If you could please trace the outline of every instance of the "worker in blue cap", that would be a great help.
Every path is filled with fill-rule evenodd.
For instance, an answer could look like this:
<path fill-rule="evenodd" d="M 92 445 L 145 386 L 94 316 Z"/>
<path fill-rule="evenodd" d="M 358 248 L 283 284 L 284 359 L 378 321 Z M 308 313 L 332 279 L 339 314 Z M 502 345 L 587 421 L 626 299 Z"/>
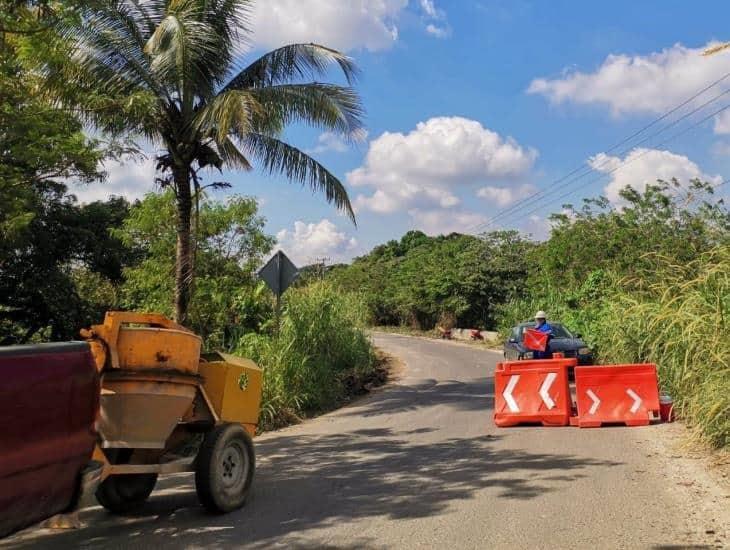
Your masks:
<path fill-rule="evenodd" d="M 540 309 L 535 315 L 535 330 L 539 332 L 545 333 L 548 335 L 548 339 L 545 351 L 533 351 L 533 359 L 549 359 L 553 356 L 550 350 L 550 340 L 552 336 L 552 327 L 548 324 L 546 312 Z"/>

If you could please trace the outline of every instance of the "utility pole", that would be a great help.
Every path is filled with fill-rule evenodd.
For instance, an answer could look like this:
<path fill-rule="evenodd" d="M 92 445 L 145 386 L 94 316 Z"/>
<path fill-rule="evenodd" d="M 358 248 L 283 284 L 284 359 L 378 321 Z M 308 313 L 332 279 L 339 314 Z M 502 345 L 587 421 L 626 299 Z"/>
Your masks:
<path fill-rule="evenodd" d="M 329 262 L 331 262 L 331 257 L 316 257 L 315 260 L 315 276 L 319 278 L 319 280 L 323 280 L 326 272 L 326 267 Z"/>

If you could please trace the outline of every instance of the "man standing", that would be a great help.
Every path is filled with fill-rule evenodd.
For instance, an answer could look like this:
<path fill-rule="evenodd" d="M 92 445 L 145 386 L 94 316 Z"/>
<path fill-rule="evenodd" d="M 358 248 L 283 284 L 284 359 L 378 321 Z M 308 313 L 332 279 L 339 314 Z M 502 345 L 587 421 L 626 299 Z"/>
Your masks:
<path fill-rule="evenodd" d="M 552 327 L 548 324 L 546 319 L 547 315 L 544 311 L 541 310 L 536 313 L 535 318 L 536 325 L 534 330 L 539 332 L 546 333 L 548 337 L 545 351 L 533 351 L 533 359 L 549 359 L 553 356 L 550 350 L 550 340 L 552 336 Z"/>

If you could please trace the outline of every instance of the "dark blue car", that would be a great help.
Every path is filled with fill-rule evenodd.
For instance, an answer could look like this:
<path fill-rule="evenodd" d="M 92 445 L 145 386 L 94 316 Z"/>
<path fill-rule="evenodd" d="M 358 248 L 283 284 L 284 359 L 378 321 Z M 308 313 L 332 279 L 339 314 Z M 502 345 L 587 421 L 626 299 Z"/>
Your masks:
<path fill-rule="evenodd" d="M 577 357 L 579 365 L 593 365 L 593 354 L 582 339 L 580 334 L 573 334 L 560 323 L 549 322 L 552 329 L 552 337 L 549 344 L 550 352 L 562 352 L 566 358 Z M 526 328 L 535 328 L 535 321 L 520 323 L 512 329 L 507 341 L 504 345 L 504 356 L 506 360 L 532 359 L 532 352 L 523 346 L 523 333 Z"/>

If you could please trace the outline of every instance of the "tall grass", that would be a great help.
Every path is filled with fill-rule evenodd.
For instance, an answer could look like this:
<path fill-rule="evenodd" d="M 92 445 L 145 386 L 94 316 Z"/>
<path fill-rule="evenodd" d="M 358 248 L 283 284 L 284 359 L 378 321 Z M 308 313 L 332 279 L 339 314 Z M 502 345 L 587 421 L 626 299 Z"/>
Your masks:
<path fill-rule="evenodd" d="M 635 278 L 619 280 L 609 274 L 601 274 L 588 280 L 581 289 L 570 294 L 552 291 L 531 299 L 512 302 L 503 308 L 501 326 L 505 328 L 532 315 L 536 309 L 546 309 L 552 318 L 563 322 L 575 331 L 581 332 L 597 353 L 600 363 L 650 362 L 657 364 L 661 388 L 673 397 L 677 412 L 692 428 L 695 436 L 719 448 L 727 448 L 730 442 L 730 247 L 724 244 L 688 264 L 676 265 L 669 259 L 654 255 L 651 259 L 654 269 Z"/>
<path fill-rule="evenodd" d="M 708 441 L 716 447 L 727 447 L 730 443 L 730 347 L 728 341 L 730 326 L 730 246 L 717 249 L 686 265 L 673 265 L 669 260 L 657 258 L 658 276 L 650 283 L 637 279 L 625 281 L 624 288 L 605 304 L 605 321 L 598 326 L 597 343 L 603 357 L 612 362 L 652 362 L 658 365 L 661 387 L 673 396 L 678 413 L 694 430 L 695 435 Z"/>
<path fill-rule="evenodd" d="M 375 358 L 372 346 L 364 330 L 367 310 L 363 300 L 356 294 L 341 292 L 330 284 L 322 282 L 291 290 L 287 293 L 283 309 L 280 329 L 277 335 L 249 334 L 240 339 L 235 353 L 250 357 L 264 368 L 264 381 L 261 425 L 265 428 L 276 427 L 287 423 L 305 414 L 330 409 L 345 396 L 347 383 L 352 377 L 365 378 L 375 369 Z"/>

